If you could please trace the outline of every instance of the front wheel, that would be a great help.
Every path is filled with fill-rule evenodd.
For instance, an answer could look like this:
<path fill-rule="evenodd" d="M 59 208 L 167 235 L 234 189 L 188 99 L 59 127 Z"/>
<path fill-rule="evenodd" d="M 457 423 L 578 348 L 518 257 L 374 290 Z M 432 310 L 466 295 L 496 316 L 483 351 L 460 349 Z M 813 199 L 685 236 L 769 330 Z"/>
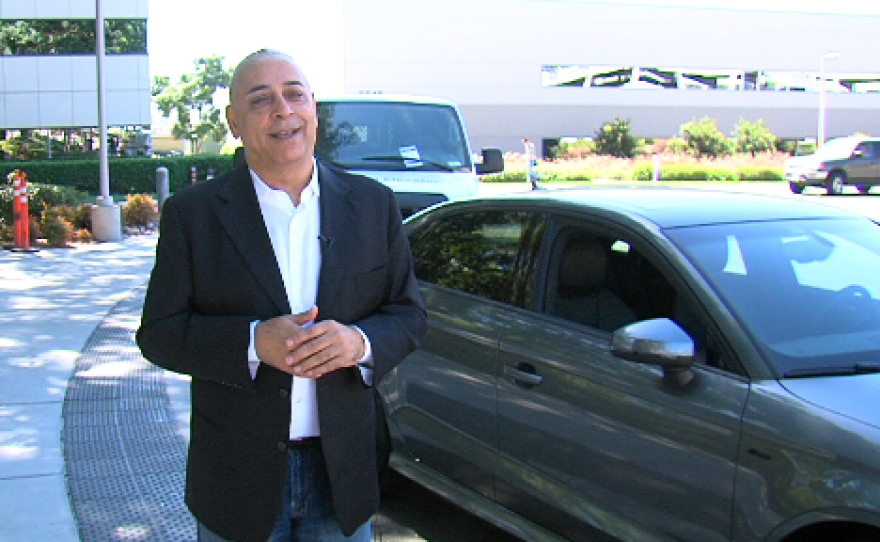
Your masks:
<path fill-rule="evenodd" d="M 830 175 L 826 181 L 826 190 L 829 195 L 839 195 L 843 193 L 843 189 L 846 181 L 844 174 L 839 172 L 835 172 Z"/>
<path fill-rule="evenodd" d="M 789 182 L 789 186 L 792 193 L 797 194 L 801 194 L 805 191 L 805 187 L 794 182 Z"/>

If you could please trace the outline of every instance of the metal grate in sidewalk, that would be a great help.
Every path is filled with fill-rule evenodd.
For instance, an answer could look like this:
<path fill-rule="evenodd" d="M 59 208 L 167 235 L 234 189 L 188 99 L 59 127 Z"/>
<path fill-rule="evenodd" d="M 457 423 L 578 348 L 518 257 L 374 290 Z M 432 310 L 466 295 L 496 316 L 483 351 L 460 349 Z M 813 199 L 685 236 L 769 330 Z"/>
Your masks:
<path fill-rule="evenodd" d="M 195 523 L 184 504 L 183 495 L 187 446 L 169 415 L 169 406 L 162 370 L 143 359 L 135 344 L 134 335 L 139 322 L 145 288 L 138 288 L 114 307 L 90 337 L 77 362 L 64 399 L 62 439 L 68 491 L 83 542 L 131 541 L 146 542 L 178 542 L 196 539 Z"/>

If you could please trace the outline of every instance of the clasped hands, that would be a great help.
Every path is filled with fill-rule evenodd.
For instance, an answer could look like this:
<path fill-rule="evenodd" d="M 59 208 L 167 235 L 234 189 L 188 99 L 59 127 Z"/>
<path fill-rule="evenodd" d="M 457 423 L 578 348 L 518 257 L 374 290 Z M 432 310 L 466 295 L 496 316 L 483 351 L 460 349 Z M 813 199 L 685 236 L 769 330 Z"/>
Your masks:
<path fill-rule="evenodd" d="M 315 322 L 319 310 L 313 306 L 309 311 L 292 315 L 283 315 L 257 324 L 254 337 L 256 350 L 260 361 L 292 375 L 315 379 L 338 369 L 357 365 L 364 355 L 365 347 L 363 336 L 356 328 L 331 320 Z"/>

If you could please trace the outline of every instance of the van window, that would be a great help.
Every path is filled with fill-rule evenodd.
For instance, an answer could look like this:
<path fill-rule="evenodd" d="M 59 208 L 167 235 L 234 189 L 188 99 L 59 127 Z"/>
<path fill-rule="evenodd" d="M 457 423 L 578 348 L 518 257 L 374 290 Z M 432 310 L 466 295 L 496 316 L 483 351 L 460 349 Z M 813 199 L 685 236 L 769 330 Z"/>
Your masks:
<path fill-rule="evenodd" d="M 472 165 L 465 136 L 456 109 L 445 105 L 392 102 L 330 102 L 324 103 L 318 102 L 319 117 L 318 136 L 315 152 L 320 160 L 334 163 L 344 168 L 356 170 L 419 171 L 471 171 Z"/>

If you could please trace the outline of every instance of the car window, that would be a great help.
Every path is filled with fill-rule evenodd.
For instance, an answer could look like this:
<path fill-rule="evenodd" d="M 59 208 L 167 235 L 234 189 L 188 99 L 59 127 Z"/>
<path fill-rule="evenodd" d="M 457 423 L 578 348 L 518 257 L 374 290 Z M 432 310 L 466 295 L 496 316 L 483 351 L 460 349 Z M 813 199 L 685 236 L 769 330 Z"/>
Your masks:
<path fill-rule="evenodd" d="M 541 215 L 526 211 L 469 211 L 446 215 L 422 226 L 410 234 L 416 277 L 423 281 L 530 309 L 535 277 L 535 268 L 546 224 Z"/>
<path fill-rule="evenodd" d="M 856 147 L 855 151 L 856 153 L 860 152 L 864 158 L 873 158 L 875 155 L 875 151 L 874 146 L 869 142 L 862 142 Z"/>
<path fill-rule="evenodd" d="M 623 238 L 598 234 L 586 230 L 575 229 L 566 231 L 553 244 L 546 308 L 547 312 L 570 321 L 609 332 L 634 322 L 657 318 L 669 318 L 678 324 L 693 340 L 698 362 L 730 371 L 737 371 L 723 355 L 705 320 L 705 316 L 694 306 L 693 301 L 678 293 L 666 276 L 643 254 Z M 730 272 L 737 272 L 737 259 L 733 257 Z"/>
<path fill-rule="evenodd" d="M 670 235 L 700 270 L 737 317 L 743 327 L 749 331 L 781 375 L 803 375 L 818 371 L 848 371 L 863 362 L 880 356 L 880 265 L 880 237 L 877 225 L 865 220 L 791 220 L 683 228 L 671 231 Z"/>

